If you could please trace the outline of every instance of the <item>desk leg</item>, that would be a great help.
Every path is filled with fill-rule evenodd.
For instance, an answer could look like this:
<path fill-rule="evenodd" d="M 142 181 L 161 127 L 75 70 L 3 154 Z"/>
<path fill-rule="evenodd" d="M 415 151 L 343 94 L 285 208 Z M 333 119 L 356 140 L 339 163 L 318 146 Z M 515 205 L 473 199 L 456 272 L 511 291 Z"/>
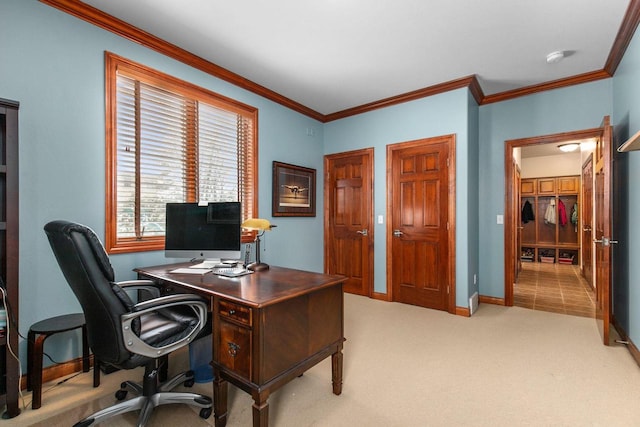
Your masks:
<path fill-rule="evenodd" d="M 342 349 L 343 347 L 341 343 L 337 352 L 332 355 L 332 375 L 333 393 L 336 395 L 340 395 L 342 391 L 343 365 L 343 356 Z"/>
<path fill-rule="evenodd" d="M 260 394 L 256 393 L 253 397 L 254 399 L 254 404 L 252 405 L 253 411 L 253 427 L 268 427 L 269 411 L 269 405 L 267 401 L 269 394 L 267 393 Z"/>
<path fill-rule="evenodd" d="M 225 427 L 227 420 L 227 403 L 228 385 L 227 381 L 221 378 L 219 369 L 214 369 L 213 391 L 214 401 L 214 413 L 215 427 Z"/>

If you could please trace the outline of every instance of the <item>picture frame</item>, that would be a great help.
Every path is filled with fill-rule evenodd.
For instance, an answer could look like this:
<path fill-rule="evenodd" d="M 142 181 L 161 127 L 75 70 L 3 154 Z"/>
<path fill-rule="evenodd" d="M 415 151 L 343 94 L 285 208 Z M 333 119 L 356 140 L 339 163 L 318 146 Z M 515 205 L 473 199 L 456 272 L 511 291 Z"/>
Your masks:
<path fill-rule="evenodd" d="M 316 171 L 315 169 L 274 161 L 273 162 L 272 216 L 277 217 L 289 216 L 316 217 Z"/>

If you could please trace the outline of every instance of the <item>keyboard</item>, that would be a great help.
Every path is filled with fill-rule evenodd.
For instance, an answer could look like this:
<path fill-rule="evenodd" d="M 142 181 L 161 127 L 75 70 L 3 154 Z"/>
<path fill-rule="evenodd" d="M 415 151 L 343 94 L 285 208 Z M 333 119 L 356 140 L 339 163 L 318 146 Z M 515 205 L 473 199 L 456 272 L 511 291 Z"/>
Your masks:
<path fill-rule="evenodd" d="M 251 274 L 253 272 L 242 267 L 218 267 L 211 269 L 211 273 L 218 275 L 228 277 L 239 277 L 247 274 Z"/>

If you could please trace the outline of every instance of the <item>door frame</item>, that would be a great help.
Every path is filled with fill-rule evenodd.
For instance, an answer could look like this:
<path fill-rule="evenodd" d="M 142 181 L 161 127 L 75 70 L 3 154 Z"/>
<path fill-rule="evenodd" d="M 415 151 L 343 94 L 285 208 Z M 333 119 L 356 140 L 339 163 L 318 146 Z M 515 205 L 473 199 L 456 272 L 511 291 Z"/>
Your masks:
<path fill-rule="evenodd" d="M 448 236 L 449 254 L 447 262 L 448 283 L 449 289 L 447 304 L 447 312 L 457 315 L 456 298 L 456 247 L 455 243 L 456 227 L 456 134 L 445 135 L 402 142 L 387 145 L 386 162 L 386 198 L 386 210 L 387 214 L 386 229 L 386 289 L 389 301 L 394 301 L 392 286 L 392 260 L 393 226 L 393 196 L 392 159 L 395 151 L 413 147 L 432 144 L 447 143 L 448 149 L 448 191 L 450 196 L 448 203 Z"/>
<path fill-rule="evenodd" d="M 505 224 L 504 235 L 504 306 L 513 306 L 513 286 L 516 278 L 512 267 L 515 262 L 515 257 L 519 255 L 513 250 L 513 240 L 518 226 L 514 200 L 515 195 L 513 177 L 514 173 L 513 148 L 545 144 L 558 143 L 575 140 L 598 138 L 602 136 L 603 131 L 601 127 L 588 129 L 526 138 L 507 140 L 505 142 L 505 155 L 504 159 L 505 169 L 505 201 L 504 224 Z"/>

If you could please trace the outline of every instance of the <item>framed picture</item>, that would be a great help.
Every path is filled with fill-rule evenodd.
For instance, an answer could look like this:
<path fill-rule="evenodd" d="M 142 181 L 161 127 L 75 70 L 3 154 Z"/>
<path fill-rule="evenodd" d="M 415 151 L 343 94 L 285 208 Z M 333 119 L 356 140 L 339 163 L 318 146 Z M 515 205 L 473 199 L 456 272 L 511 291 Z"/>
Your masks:
<path fill-rule="evenodd" d="M 316 182 L 316 170 L 299 166 L 273 161 L 273 189 L 272 216 L 316 216 L 315 190 Z"/>

